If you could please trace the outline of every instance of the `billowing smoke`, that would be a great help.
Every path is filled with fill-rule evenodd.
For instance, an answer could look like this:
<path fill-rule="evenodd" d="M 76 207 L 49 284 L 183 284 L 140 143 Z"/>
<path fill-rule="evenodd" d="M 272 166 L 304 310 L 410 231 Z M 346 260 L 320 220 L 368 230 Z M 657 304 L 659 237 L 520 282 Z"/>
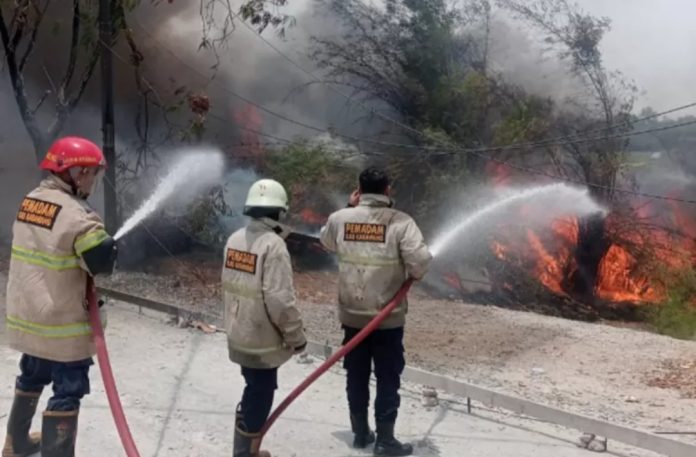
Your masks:
<path fill-rule="evenodd" d="M 337 141 L 335 137 L 296 125 L 302 123 L 318 126 L 322 129 L 334 128 L 358 137 L 367 137 L 382 131 L 385 126 L 367 117 L 364 109 L 326 86 L 315 82 L 312 77 L 295 66 L 241 23 L 237 24 L 227 46 L 218 48 L 218 60 L 209 49 L 201 49 L 201 20 L 198 2 L 143 2 L 129 18 L 135 40 L 144 56 L 142 72 L 157 94 L 149 96 L 151 100 L 174 101 L 177 88 L 185 88 L 179 97 L 188 93 L 206 93 L 210 100 L 211 115 L 207 116 L 205 139 L 224 148 L 226 152 L 235 152 L 235 144 L 255 140 L 263 143 L 276 141 L 242 130 L 240 125 L 286 139 L 304 137 L 321 141 Z M 538 45 L 541 39 L 494 10 L 490 41 L 491 69 L 502 74 L 507 82 L 521 85 L 531 92 L 561 100 L 577 94 L 582 86 L 569 75 L 566 67 Z M 0 236 L 6 236 L 19 198 L 38 181 L 31 143 L 19 116 L 8 81 L 4 72 L 0 84 L 0 96 L 5 103 L 0 104 L 0 180 L 3 190 L 0 202 Z M 295 17 L 298 25 L 288 28 L 285 40 L 268 29 L 262 37 L 306 70 L 320 74 L 307 57 L 311 36 L 334 34 L 341 26 L 325 16 L 316 17 L 316 2 L 312 0 L 291 1 L 287 13 Z M 130 166 L 140 141 L 135 128 L 139 99 L 130 62 L 130 51 L 124 39 L 120 41 L 114 60 L 116 79 L 117 147 Z M 34 55 L 27 78 L 30 93 L 41 95 L 43 88 L 50 86 L 48 75 L 58 78 L 65 64 L 66 38 L 60 33 L 61 38 L 53 40 L 43 38 Z M 100 141 L 99 74 L 98 68 L 83 100 L 64 129 L 64 133 L 79 134 Z M 156 108 L 151 107 L 150 148 L 164 161 L 177 140 L 176 136 L 169 142 L 159 141 L 165 125 Z M 240 208 L 245 189 L 235 188 L 235 192 L 224 192 L 227 203 L 234 208 Z M 184 103 L 183 109 L 169 116 L 179 125 L 186 125 L 194 116 Z M 230 171 L 230 182 L 238 180 L 246 186 L 256 176 L 250 171 Z M 233 92 L 297 122 L 293 123 L 248 105 Z M 338 192 L 330 198 L 338 203 L 345 201 L 345 194 Z M 99 194 L 92 199 L 98 208 L 102 205 Z M 45 107 L 51 107 L 53 102 L 50 96 Z M 43 116 L 42 121 L 45 126 L 51 120 Z M 342 143 L 340 149 L 351 149 L 349 145 Z M 357 168 L 364 163 L 353 159 Z"/>

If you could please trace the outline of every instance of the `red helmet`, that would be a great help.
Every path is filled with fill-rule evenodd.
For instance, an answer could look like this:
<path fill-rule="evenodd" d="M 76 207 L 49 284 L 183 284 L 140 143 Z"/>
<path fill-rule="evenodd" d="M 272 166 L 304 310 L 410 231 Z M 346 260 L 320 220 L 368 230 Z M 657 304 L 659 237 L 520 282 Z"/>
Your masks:
<path fill-rule="evenodd" d="M 74 167 L 95 167 L 106 166 L 106 162 L 101 149 L 94 143 L 86 139 L 79 137 L 66 137 L 56 140 L 50 148 L 46 156 L 40 165 L 41 169 L 59 173 Z"/>

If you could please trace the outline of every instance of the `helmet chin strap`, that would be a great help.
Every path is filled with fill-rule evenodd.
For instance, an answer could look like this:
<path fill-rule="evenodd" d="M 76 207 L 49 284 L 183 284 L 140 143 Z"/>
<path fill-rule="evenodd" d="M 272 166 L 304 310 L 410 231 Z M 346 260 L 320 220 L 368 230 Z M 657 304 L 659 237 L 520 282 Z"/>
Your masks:
<path fill-rule="evenodd" d="M 79 175 L 83 173 L 84 168 L 78 169 L 69 169 L 69 175 L 71 179 L 70 185 L 71 185 L 74 195 L 86 200 L 89 196 L 89 193 L 84 192 L 84 190 L 80 189 L 79 182 Z"/>

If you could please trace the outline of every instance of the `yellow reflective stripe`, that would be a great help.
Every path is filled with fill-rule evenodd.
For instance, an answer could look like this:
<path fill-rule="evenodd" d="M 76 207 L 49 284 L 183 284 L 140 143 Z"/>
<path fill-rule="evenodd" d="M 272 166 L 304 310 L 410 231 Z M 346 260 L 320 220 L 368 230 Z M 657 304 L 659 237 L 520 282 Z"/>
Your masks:
<path fill-rule="evenodd" d="M 43 267 L 54 270 L 63 270 L 79 268 L 79 258 L 73 255 L 63 256 L 56 256 L 48 253 L 26 249 L 12 245 L 11 258 L 30 264 Z"/>
<path fill-rule="evenodd" d="M 92 335 L 91 325 L 87 322 L 72 324 L 52 326 L 38 324 L 27 321 L 11 316 L 7 316 L 7 328 L 41 337 L 55 339 L 71 338 Z M 102 325 L 105 325 L 105 320 Z"/>
<path fill-rule="evenodd" d="M 339 254 L 339 262 L 343 263 L 359 265 L 372 266 L 388 266 L 397 265 L 401 262 L 399 258 L 380 257 L 373 257 Z"/>
<path fill-rule="evenodd" d="M 368 310 L 361 310 L 350 308 L 345 308 L 345 312 L 356 315 L 365 316 L 374 316 L 378 314 L 380 310 L 374 310 L 376 311 Z M 401 311 L 401 307 L 399 306 L 392 311 L 392 315 L 400 312 Z"/>
<path fill-rule="evenodd" d="M 253 299 L 259 299 L 263 297 L 262 292 L 259 290 L 254 288 L 243 286 L 241 284 L 228 281 L 223 282 L 223 287 L 224 291 L 232 294 L 246 298 Z"/>
<path fill-rule="evenodd" d="M 105 231 L 100 229 L 88 233 L 77 238 L 74 244 L 74 248 L 78 256 L 80 256 L 85 252 L 97 246 L 110 236 Z"/>
<path fill-rule="evenodd" d="M 230 348 L 238 352 L 247 353 L 245 354 L 262 355 L 272 353 L 277 351 L 283 349 L 283 345 L 277 345 L 273 347 L 263 348 L 250 348 L 237 345 L 233 344 L 230 344 Z"/>

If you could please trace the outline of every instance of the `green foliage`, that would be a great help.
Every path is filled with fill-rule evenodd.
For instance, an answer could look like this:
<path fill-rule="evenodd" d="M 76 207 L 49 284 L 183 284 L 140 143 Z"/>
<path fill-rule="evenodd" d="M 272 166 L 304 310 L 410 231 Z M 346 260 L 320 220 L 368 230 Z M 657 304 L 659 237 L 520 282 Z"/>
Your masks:
<path fill-rule="evenodd" d="M 696 296 L 696 271 L 690 267 L 684 270 L 668 273 L 666 279 L 667 299 L 649 314 L 648 319 L 653 328 L 658 332 L 675 338 L 691 340 L 696 336 L 696 307 L 694 303 Z"/>
<path fill-rule="evenodd" d="M 467 143 L 475 140 L 480 133 L 482 121 L 489 106 L 489 98 L 491 83 L 484 73 L 472 71 L 465 74 L 449 75 L 440 78 L 429 99 L 428 122 L 432 125 L 436 125 L 448 132 L 456 141 Z"/>
<path fill-rule="evenodd" d="M 231 215 L 230 209 L 226 204 L 224 200 L 224 192 L 222 186 L 218 186 L 205 194 L 198 197 L 189 205 L 185 213 L 184 220 L 186 231 L 193 239 L 202 245 L 212 247 L 219 247 L 223 245 L 228 235 L 224 227 L 220 222 L 220 215 Z"/>
<path fill-rule="evenodd" d="M 503 120 L 494 128 L 493 145 L 505 145 L 514 143 L 535 141 L 543 138 L 550 129 L 551 119 L 550 119 L 552 107 L 550 101 L 534 96 L 526 96 L 516 101 Z"/>
<path fill-rule="evenodd" d="M 327 195 L 336 192 L 347 192 L 355 183 L 355 176 L 356 170 L 346 165 L 342 157 L 331 151 L 329 146 L 319 143 L 312 143 L 306 140 L 299 140 L 283 148 L 269 152 L 262 170 L 268 177 L 277 180 L 285 186 L 289 193 L 290 203 L 293 208 L 291 212 L 298 211 L 305 207 L 320 208 L 325 205 L 332 206 L 326 199 Z"/>
<path fill-rule="evenodd" d="M 335 179 L 337 173 L 345 172 L 345 167 L 339 156 L 332 152 L 326 145 L 319 143 L 311 143 L 307 140 L 301 139 L 283 148 L 271 152 L 267 159 L 267 171 L 277 180 L 292 188 L 297 185 L 311 183 L 315 184 Z"/>

